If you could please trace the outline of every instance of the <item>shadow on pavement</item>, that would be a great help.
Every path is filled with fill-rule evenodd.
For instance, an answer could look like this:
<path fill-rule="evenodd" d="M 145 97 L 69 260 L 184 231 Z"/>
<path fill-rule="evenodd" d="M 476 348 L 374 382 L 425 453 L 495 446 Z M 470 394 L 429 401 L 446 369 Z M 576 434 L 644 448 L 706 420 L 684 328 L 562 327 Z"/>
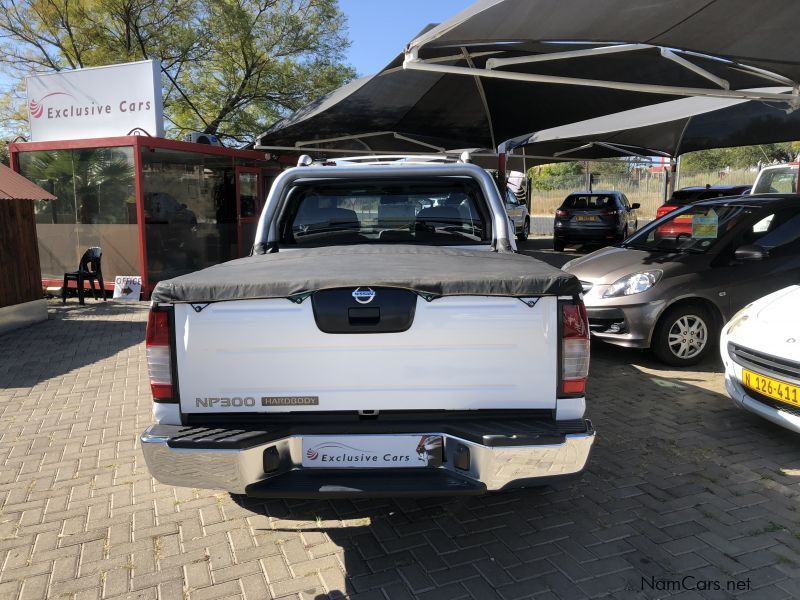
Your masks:
<path fill-rule="evenodd" d="M 784 588 L 768 590 L 773 585 L 791 585 L 800 564 L 800 528 L 797 509 L 800 496 L 800 446 L 796 435 L 735 407 L 728 397 L 716 391 L 719 381 L 696 370 L 666 378 L 638 365 L 640 356 L 607 346 L 594 355 L 588 395 L 589 411 L 599 435 L 587 470 L 582 479 L 552 486 L 457 499 L 428 499 L 305 501 L 262 501 L 238 498 L 239 505 L 260 515 L 262 543 L 278 544 L 288 562 L 309 555 L 325 587 L 306 591 L 318 599 L 352 597 L 526 598 L 541 594 L 549 598 L 646 598 L 670 595 L 647 587 L 655 580 L 680 581 L 683 577 L 720 582 L 723 593 L 692 596 L 728 598 L 725 585 L 744 585 L 780 596 Z M 717 370 L 711 360 L 707 370 Z"/>
<path fill-rule="evenodd" d="M 0 335 L 0 346 L 3 350 L 0 360 L 0 389 L 32 387 L 51 378 L 55 378 L 76 369 L 96 363 L 143 341 L 145 333 L 145 322 L 126 320 L 124 318 L 147 310 L 147 303 L 97 302 L 90 300 L 83 307 L 75 302 L 64 305 L 51 301 L 48 306 L 49 320 Z"/>

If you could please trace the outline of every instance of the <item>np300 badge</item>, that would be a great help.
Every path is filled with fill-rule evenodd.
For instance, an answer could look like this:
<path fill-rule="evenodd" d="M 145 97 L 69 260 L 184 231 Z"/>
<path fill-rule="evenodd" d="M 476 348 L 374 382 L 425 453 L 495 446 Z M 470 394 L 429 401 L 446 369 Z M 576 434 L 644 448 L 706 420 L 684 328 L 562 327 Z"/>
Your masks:
<path fill-rule="evenodd" d="M 352 292 L 352 296 L 358 303 L 363 304 L 368 304 L 374 299 L 376 295 L 375 291 L 368 287 L 365 288 L 359 287 Z"/>

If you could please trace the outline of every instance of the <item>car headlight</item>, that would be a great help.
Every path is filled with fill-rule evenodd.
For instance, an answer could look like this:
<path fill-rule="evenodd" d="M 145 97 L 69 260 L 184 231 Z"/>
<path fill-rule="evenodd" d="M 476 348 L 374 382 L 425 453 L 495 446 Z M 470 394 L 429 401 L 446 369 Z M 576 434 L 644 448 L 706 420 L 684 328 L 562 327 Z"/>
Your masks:
<path fill-rule="evenodd" d="M 747 313 L 751 307 L 753 303 L 749 303 L 744 307 L 732 316 L 727 326 L 727 335 L 732 334 L 736 329 L 742 325 L 748 320 L 749 316 Z"/>
<path fill-rule="evenodd" d="M 609 298 L 625 296 L 641 293 L 650 289 L 659 281 L 663 273 L 659 270 L 640 272 L 625 276 L 619 279 L 608 287 L 602 296 L 605 298 Z"/>

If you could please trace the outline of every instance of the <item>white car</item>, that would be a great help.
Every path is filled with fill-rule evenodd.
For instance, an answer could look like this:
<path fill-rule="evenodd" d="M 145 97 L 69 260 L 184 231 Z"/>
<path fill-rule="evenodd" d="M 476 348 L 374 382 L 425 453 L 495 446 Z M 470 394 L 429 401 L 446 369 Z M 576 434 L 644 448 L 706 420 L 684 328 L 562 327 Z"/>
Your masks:
<path fill-rule="evenodd" d="M 725 380 L 727 391 L 737 405 L 800 434 L 800 315 L 796 309 L 800 304 L 800 286 L 794 285 L 768 295 L 746 306 L 733 317 L 723 329 L 720 345 L 720 349 L 725 368 Z"/>

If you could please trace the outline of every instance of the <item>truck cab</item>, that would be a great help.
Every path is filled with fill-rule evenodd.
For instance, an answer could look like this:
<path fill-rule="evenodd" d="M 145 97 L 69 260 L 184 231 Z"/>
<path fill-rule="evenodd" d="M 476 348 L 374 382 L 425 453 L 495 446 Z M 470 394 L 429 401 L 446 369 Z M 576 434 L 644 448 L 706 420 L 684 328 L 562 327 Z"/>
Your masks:
<path fill-rule="evenodd" d="M 793 162 L 784 164 L 768 166 L 761 169 L 758 174 L 755 182 L 752 187 L 751 194 L 774 193 L 782 193 L 797 194 L 797 189 L 798 171 L 800 166 L 800 162 Z"/>

